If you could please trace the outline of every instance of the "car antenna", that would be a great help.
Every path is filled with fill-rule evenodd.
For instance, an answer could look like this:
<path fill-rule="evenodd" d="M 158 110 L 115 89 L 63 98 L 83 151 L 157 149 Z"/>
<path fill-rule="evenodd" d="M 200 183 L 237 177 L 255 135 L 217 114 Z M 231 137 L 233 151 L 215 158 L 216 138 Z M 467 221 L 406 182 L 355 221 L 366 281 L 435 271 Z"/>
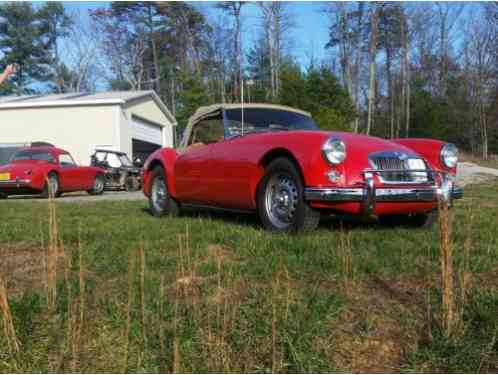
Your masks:
<path fill-rule="evenodd" d="M 241 83 L 241 117 L 242 137 L 244 134 L 244 81 L 242 78 Z"/>

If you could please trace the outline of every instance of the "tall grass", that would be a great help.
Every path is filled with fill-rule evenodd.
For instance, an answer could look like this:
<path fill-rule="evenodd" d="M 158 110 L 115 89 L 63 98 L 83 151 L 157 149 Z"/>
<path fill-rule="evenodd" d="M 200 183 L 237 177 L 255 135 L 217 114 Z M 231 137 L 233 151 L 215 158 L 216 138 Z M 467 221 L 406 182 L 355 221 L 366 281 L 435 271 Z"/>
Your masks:
<path fill-rule="evenodd" d="M 2 317 L 3 328 L 4 336 L 7 342 L 9 353 L 13 356 L 20 352 L 20 345 L 18 340 L 16 334 L 14 326 L 10 307 L 8 301 L 8 295 L 7 290 L 6 283 L 2 275 L 0 273 L 0 313 Z"/>
<path fill-rule="evenodd" d="M 342 287 L 346 295 L 348 296 L 352 294 L 354 290 L 356 284 L 355 265 L 353 257 L 351 239 L 351 232 L 349 231 L 346 232 L 341 226 L 339 241 L 338 252 L 339 262 L 340 268 L 339 266 Z"/>
<path fill-rule="evenodd" d="M 451 226 L 449 208 L 447 204 L 441 202 L 439 209 L 440 248 L 441 282 L 442 301 L 441 322 L 442 328 L 445 336 L 450 337 L 453 331 L 455 320 L 455 304 L 454 295 L 455 291 L 454 278 L 454 270 L 453 245 L 451 235 Z"/>
<path fill-rule="evenodd" d="M 439 211 L 440 251 L 441 279 L 442 311 L 441 309 L 441 326 L 445 337 L 457 340 L 463 335 L 465 328 L 464 315 L 467 303 L 468 294 L 471 283 L 471 252 L 473 244 L 472 240 L 474 216 L 473 206 L 471 203 L 465 217 L 467 217 L 464 229 L 465 233 L 463 243 L 461 248 L 456 247 L 453 238 L 453 213 L 450 213 L 449 208 L 447 204 L 440 204 Z M 461 260 L 456 264 L 454 252 L 455 248 L 461 250 Z"/>
<path fill-rule="evenodd" d="M 134 255 L 130 253 L 128 261 L 127 284 L 127 294 L 126 315 L 126 319 L 124 337 L 125 341 L 124 352 L 124 357 L 122 369 L 122 373 L 128 372 L 129 362 L 130 333 L 131 329 L 132 317 L 133 289 L 134 271 Z"/>
<path fill-rule="evenodd" d="M 59 239 L 56 204 L 51 194 L 50 193 L 48 201 L 48 239 L 46 259 L 46 288 L 47 304 L 51 309 L 55 308 L 55 304 L 57 296 L 57 264 L 59 253 Z"/>

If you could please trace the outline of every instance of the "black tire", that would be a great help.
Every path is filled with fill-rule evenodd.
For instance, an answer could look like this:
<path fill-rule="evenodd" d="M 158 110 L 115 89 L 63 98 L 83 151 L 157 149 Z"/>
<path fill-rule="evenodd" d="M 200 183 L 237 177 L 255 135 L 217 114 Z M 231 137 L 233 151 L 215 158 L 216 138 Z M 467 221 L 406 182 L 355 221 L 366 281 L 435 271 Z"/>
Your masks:
<path fill-rule="evenodd" d="M 96 175 L 93 188 L 87 191 L 89 195 L 102 195 L 104 191 L 105 187 L 105 178 L 103 174 L 100 173 Z"/>
<path fill-rule="evenodd" d="M 47 180 L 45 183 L 44 188 L 42 193 L 42 197 L 47 198 L 51 197 L 54 198 L 58 197 L 62 194 L 61 193 L 59 189 L 59 180 L 57 174 L 53 172 L 52 172 L 47 175 Z"/>
<path fill-rule="evenodd" d="M 416 228 L 427 229 L 431 229 L 434 225 L 438 218 L 438 211 L 432 211 L 424 214 L 395 215 L 379 215 L 378 219 L 380 224 L 386 226 L 408 226 Z"/>
<path fill-rule="evenodd" d="M 310 231 L 314 230 L 318 226 L 320 218 L 320 213 L 309 206 L 304 200 L 304 188 L 302 179 L 296 166 L 287 158 L 278 158 L 271 162 L 266 169 L 258 190 L 257 197 L 258 212 L 263 225 L 268 230 L 276 232 L 289 232 Z"/>
<path fill-rule="evenodd" d="M 177 216 L 179 212 L 179 205 L 177 201 L 170 196 L 165 173 L 161 166 L 157 166 L 152 170 L 150 180 L 151 178 L 151 189 L 149 199 L 149 208 L 152 215 L 156 217 L 169 216 Z"/>
<path fill-rule="evenodd" d="M 8 197 L 8 195 L 3 193 L 0 193 L 0 200 L 3 199 L 7 199 Z"/>

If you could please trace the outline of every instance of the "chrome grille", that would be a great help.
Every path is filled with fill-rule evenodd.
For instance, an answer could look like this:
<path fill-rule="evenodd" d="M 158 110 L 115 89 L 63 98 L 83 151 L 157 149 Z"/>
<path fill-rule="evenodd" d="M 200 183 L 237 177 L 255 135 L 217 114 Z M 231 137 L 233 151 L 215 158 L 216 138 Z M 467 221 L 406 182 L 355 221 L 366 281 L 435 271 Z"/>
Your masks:
<path fill-rule="evenodd" d="M 390 183 L 429 183 L 431 178 L 430 173 L 418 171 L 416 172 L 410 172 L 410 170 L 428 169 L 421 158 L 411 158 L 412 161 L 416 160 L 416 163 L 409 163 L 408 160 L 410 159 L 407 155 L 403 155 L 399 153 L 379 153 L 377 154 L 370 155 L 369 159 L 373 169 L 383 171 L 378 173 L 381 182 Z M 417 167 L 411 167 L 412 164 L 417 164 Z"/>

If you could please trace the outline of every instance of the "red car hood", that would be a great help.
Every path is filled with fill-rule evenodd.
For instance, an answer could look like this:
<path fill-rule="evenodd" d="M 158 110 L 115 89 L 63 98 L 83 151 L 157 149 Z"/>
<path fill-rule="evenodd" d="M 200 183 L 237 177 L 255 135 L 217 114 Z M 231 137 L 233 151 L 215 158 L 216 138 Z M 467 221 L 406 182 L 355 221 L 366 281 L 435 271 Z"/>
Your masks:
<path fill-rule="evenodd" d="M 403 152 L 413 156 L 418 154 L 409 148 L 394 142 L 387 140 L 375 137 L 352 133 L 342 132 L 323 132 L 330 136 L 333 135 L 343 140 L 346 145 L 348 156 L 350 151 L 357 157 L 362 157 L 366 160 L 370 153 L 383 151 L 394 152 L 392 151 Z"/>

